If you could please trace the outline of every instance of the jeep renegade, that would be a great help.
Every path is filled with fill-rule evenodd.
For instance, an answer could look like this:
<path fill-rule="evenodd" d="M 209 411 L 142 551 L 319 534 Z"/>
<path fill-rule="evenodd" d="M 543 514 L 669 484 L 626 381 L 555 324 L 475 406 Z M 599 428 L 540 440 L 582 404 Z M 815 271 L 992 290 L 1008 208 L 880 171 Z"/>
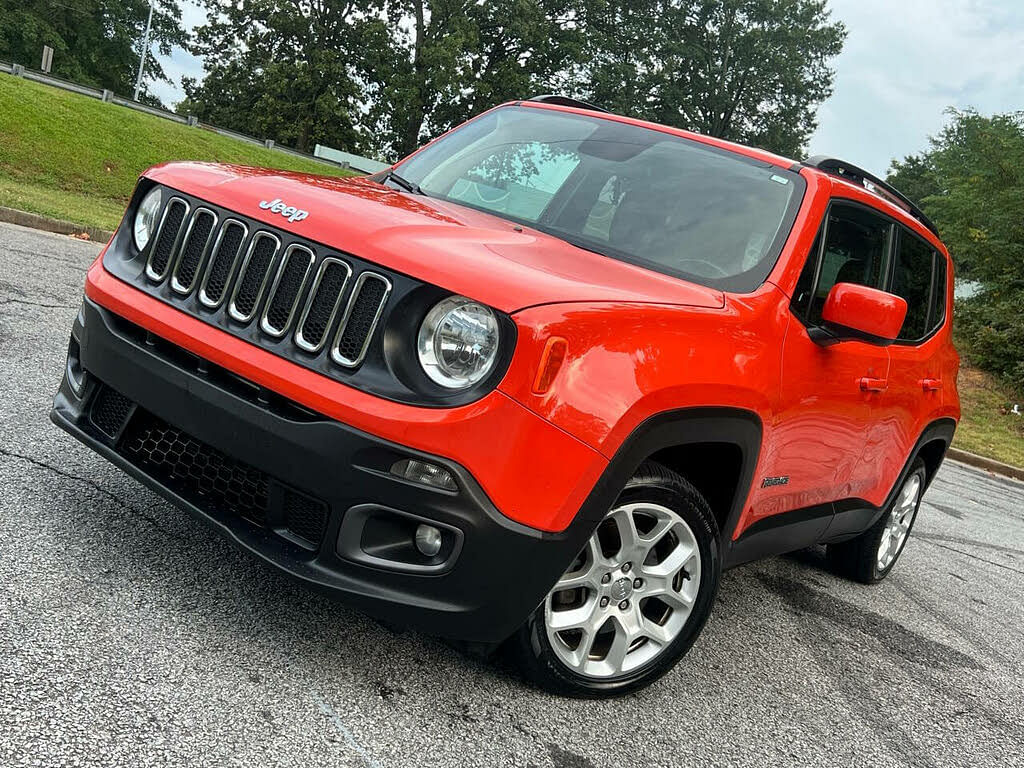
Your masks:
<path fill-rule="evenodd" d="M 825 157 L 799 163 L 756 149 L 611 114 L 556 96 L 498 106 L 441 137 L 379 175 L 349 180 L 213 164 L 171 163 L 144 172 L 118 230 L 89 271 L 51 419 L 102 456 L 272 566 L 373 616 L 485 648 L 507 644 L 529 678 L 555 692 L 584 696 L 616 695 L 646 685 L 670 669 L 695 641 L 709 615 L 723 568 L 820 543 L 840 571 L 864 583 L 878 582 L 890 572 L 906 544 L 923 494 L 940 466 L 958 419 L 957 358 L 951 340 L 952 265 L 933 224 L 902 194 L 855 166 Z"/>

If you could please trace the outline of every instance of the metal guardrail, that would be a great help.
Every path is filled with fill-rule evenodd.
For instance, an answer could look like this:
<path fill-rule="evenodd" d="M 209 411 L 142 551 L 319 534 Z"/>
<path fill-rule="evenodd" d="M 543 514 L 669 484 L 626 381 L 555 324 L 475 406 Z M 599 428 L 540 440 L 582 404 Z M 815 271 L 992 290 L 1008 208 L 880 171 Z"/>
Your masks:
<path fill-rule="evenodd" d="M 8 63 L 0 61 L 0 72 L 9 74 L 35 82 L 65 90 L 185 125 L 202 128 L 227 137 L 236 139 L 337 168 L 342 168 L 369 173 L 373 172 L 380 164 L 376 161 L 346 153 L 347 160 L 340 162 L 277 145 L 270 139 L 262 140 L 252 136 L 200 122 L 195 116 L 185 116 L 161 108 L 148 105 L 118 96 L 109 90 L 92 88 L 56 77 L 49 74 L 28 69 L 21 65 Z"/>

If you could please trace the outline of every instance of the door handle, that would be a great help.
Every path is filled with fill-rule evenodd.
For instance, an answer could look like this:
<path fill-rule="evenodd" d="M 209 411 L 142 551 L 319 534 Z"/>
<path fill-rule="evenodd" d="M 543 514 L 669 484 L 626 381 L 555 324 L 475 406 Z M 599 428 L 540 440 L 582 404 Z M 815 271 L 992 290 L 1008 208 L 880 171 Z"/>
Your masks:
<path fill-rule="evenodd" d="M 863 377 L 859 380 L 860 390 L 868 392 L 881 392 L 887 390 L 887 380 L 885 379 L 868 377 Z"/>
<path fill-rule="evenodd" d="M 940 379 L 925 378 L 920 381 L 923 391 L 936 391 L 942 389 L 942 383 Z"/>

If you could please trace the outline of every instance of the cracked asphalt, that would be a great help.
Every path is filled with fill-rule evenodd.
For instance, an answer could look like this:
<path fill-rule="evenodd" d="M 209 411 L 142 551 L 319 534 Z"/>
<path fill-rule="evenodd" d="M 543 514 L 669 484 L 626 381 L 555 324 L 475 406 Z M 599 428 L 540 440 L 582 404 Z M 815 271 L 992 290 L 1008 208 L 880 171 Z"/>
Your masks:
<path fill-rule="evenodd" d="M 863 766 L 1024 765 L 1024 485 L 947 462 L 926 497 L 911 540 L 892 577 L 868 588 L 833 577 L 816 549 L 728 571 L 710 622 L 687 658 L 659 684 L 627 699 L 585 702 L 554 698 L 524 685 L 507 666 L 474 661 L 425 636 L 393 631 L 289 582 L 233 548 L 51 425 L 47 418 L 86 270 L 98 245 L 0 224 L 0 766 L 96 765 L 295 766 L 666 766 L 690 764 Z"/>

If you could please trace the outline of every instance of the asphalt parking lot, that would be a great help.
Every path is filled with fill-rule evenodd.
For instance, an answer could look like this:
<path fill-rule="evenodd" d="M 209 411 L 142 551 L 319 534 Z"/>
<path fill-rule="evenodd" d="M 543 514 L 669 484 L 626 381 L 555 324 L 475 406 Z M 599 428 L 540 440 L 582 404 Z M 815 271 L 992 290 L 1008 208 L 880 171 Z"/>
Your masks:
<path fill-rule="evenodd" d="M 87 267 L 99 249 L 95 244 L 0 224 L 0 766 L 59 765 L 531 766 L 810 765 L 1024 765 L 1024 485 L 948 462 L 929 491 L 907 550 L 889 581 L 870 588 L 842 581 L 827 571 L 817 550 L 757 563 L 726 573 L 713 617 L 688 657 L 660 683 L 630 698 L 600 702 L 557 699 L 526 686 L 505 665 L 476 662 L 425 636 L 391 630 L 301 588 L 240 553 L 52 426 L 47 419 Z"/>

